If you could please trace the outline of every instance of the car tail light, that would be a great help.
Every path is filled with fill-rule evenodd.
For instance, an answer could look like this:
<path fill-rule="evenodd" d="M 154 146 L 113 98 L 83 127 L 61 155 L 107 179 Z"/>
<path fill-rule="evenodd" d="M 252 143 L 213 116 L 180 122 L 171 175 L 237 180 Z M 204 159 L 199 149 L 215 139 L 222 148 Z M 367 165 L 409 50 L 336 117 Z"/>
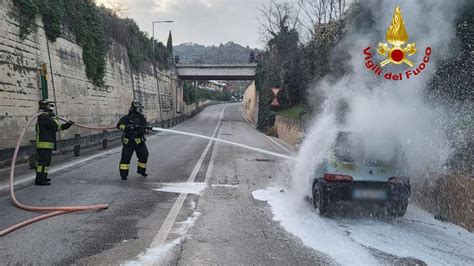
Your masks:
<path fill-rule="evenodd" d="M 331 174 L 326 173 L 325 175 L 324 173 L 324 180 L 327 182 L 348 182 L 353 181 L 353 179 L 352 177 L 347 175 Z"/>

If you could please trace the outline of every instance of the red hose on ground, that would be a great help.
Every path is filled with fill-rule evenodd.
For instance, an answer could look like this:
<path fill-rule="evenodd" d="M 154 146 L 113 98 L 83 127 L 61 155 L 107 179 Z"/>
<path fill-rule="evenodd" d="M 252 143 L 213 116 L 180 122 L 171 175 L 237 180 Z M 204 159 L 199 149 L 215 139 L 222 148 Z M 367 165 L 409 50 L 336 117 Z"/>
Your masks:
<path fill-rule="evenodd" d="M 105 130 L 112 130 L 117 128 L 115 127 L 92 127 L 79 124 L 74 123 L 74 126 L 78 126 L 77 127 L 86 129 L 102 131 Z M 65 122 L 69 122 L 70 121 L 63 118 L 58 117 L 58 119 L 59 119 Z"/>
<path fill-rule="evenodd" d="M 42 220 L 52 217 L 60 215 L 67 213 L 68 212 L 59 211 L 55 211 L 57 212 L 51 212 L 25 221 L 10 227 L 0 232 L 0 237 L 2 237 L 18 229 L 28 225 L 36 222 Z"/>
<path fill-rule="evenodd" d="M 12 203 L 18 208 L 30 211 L 41 212 L 49 212 L 49 213 L 30 219 L 18 224 L 4 230 L 0 231 L 0 237 L 20 228 L 38 221 L 63 214 L 73 212 L 93 210 L 102 210 L 108 208 L 108 204 L 95 205 L 85 206 L 72 206 L 50 207 L 40 207 L 30 206 L 20 203 L 16 198 L 14 190 L 14 177 L 16 161 L 20 145 L 25 134 L 29 126 L 41 115 L 47 113 L 38 113 L 31 119 L 23 129 L 19 138 L 18 138 L 11 164 L 11 169 L 10 173 L 9 186 Z M 98 130 L 102 130 L 113 129 L 116 127 L 106 128 L 97 128 L 84 126 L 80 125 L 76 125 L 76 126 L 89 129 Z M 61 119 L 65 121 L 67 120 Z"/>

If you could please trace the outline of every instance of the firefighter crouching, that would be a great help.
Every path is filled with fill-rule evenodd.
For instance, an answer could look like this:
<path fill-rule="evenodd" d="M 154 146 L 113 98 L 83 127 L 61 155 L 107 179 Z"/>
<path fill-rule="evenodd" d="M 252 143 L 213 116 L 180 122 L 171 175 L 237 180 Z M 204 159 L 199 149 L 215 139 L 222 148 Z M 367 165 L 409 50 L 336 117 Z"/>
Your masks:
<path fill-rule="evenodd" d="M 44 112 L 48 114 L 39 115 L 36 125 L 36 144 L 38 160 L 37 159 L 35 185 L 42 186 L 49 186 L 51 181 L 48 177 L 48 169 L 51 163 L 52 151 L 56 149 L 56 132 L 69 129 L 75 122 L 70 121 L 64 124 L 62 124 L 53 112 L 54 102 L 49 100 L 41 100 L 39 103 L 39 112 Z"/>
<path fill-rule="evenodd" d="M 122 180 L 127 180 L 129 172 L 131 159 L 134 152 L 135 151 L 138 158 L 137 173 L 145 177 L 147 176 L 146 169 L 146 165 L 149 153 L 145 143 L 146 139 L 145 138 L 147 122 L 145 117 L 143 114 L 143 106 L 140 101 L 134 100 L 131 105 L 128 115 L 122 117 L 117 125 L 118 129 L 123 131 L 122 139 L 123 145 L 121 160 L 119 167 Z"/>

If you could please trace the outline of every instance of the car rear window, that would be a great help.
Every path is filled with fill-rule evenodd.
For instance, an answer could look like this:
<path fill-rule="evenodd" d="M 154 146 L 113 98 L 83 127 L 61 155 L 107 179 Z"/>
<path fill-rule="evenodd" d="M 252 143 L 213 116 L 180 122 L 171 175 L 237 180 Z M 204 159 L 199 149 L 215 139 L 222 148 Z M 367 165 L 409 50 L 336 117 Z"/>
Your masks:
<path fill-rule="evenodd" d="M 334 154 L 337 161 L 348 163 L 353 163 L 358 165 L 373 166 L 378 166 L 382 167 L 393 166 L 399 163 L 401 159 L 401 149 L 399 143 L 393 138 L 388 136 L 373 134 L 368 134 L 345 132 L 339 132 L 336 139 L 334 147 Z"/>

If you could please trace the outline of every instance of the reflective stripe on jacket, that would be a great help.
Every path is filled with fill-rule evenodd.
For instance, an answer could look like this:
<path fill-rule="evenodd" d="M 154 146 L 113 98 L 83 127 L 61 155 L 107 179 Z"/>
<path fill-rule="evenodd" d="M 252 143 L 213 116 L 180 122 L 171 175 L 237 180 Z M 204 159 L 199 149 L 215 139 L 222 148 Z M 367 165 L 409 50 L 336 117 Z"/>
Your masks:
<path fill-rule="evenodd" d="M 146 140 L 144 136 L 147 131 L 143 128 L 136 128 L 133 130 L 127 130 L 127 125 L 143 126 L 147 126 L 147 122 L 145 117 L 143 114 L 136 112 L 130 112 L 129 114 L 122 117 L 118 123 L 117 126 L 118 129 L 123 131 L 122 140 L 123 144 L 127 145 L 132 143 L 136 144 L 140 144 L 145 142 Z"/>
<path fill-rule="evenodd" d="M 36 148 L 43 149 L 52 149 L 52 150 L 56 149 L 56 132 L 64 130 L 64 124 L 63 126 L 57 117 L 51 116 L 47 114 L 42 114 L 44 115 L 39 116 L 36 125 Z"/>
<path fill-rule="evenodd" d="M 123 137 L 122 140 L 123 144 L 128 145 L 132 139 L 133 143 L 138 144 L 144 143 L 146 141 L 145 137 L 131 139 Z"/>

